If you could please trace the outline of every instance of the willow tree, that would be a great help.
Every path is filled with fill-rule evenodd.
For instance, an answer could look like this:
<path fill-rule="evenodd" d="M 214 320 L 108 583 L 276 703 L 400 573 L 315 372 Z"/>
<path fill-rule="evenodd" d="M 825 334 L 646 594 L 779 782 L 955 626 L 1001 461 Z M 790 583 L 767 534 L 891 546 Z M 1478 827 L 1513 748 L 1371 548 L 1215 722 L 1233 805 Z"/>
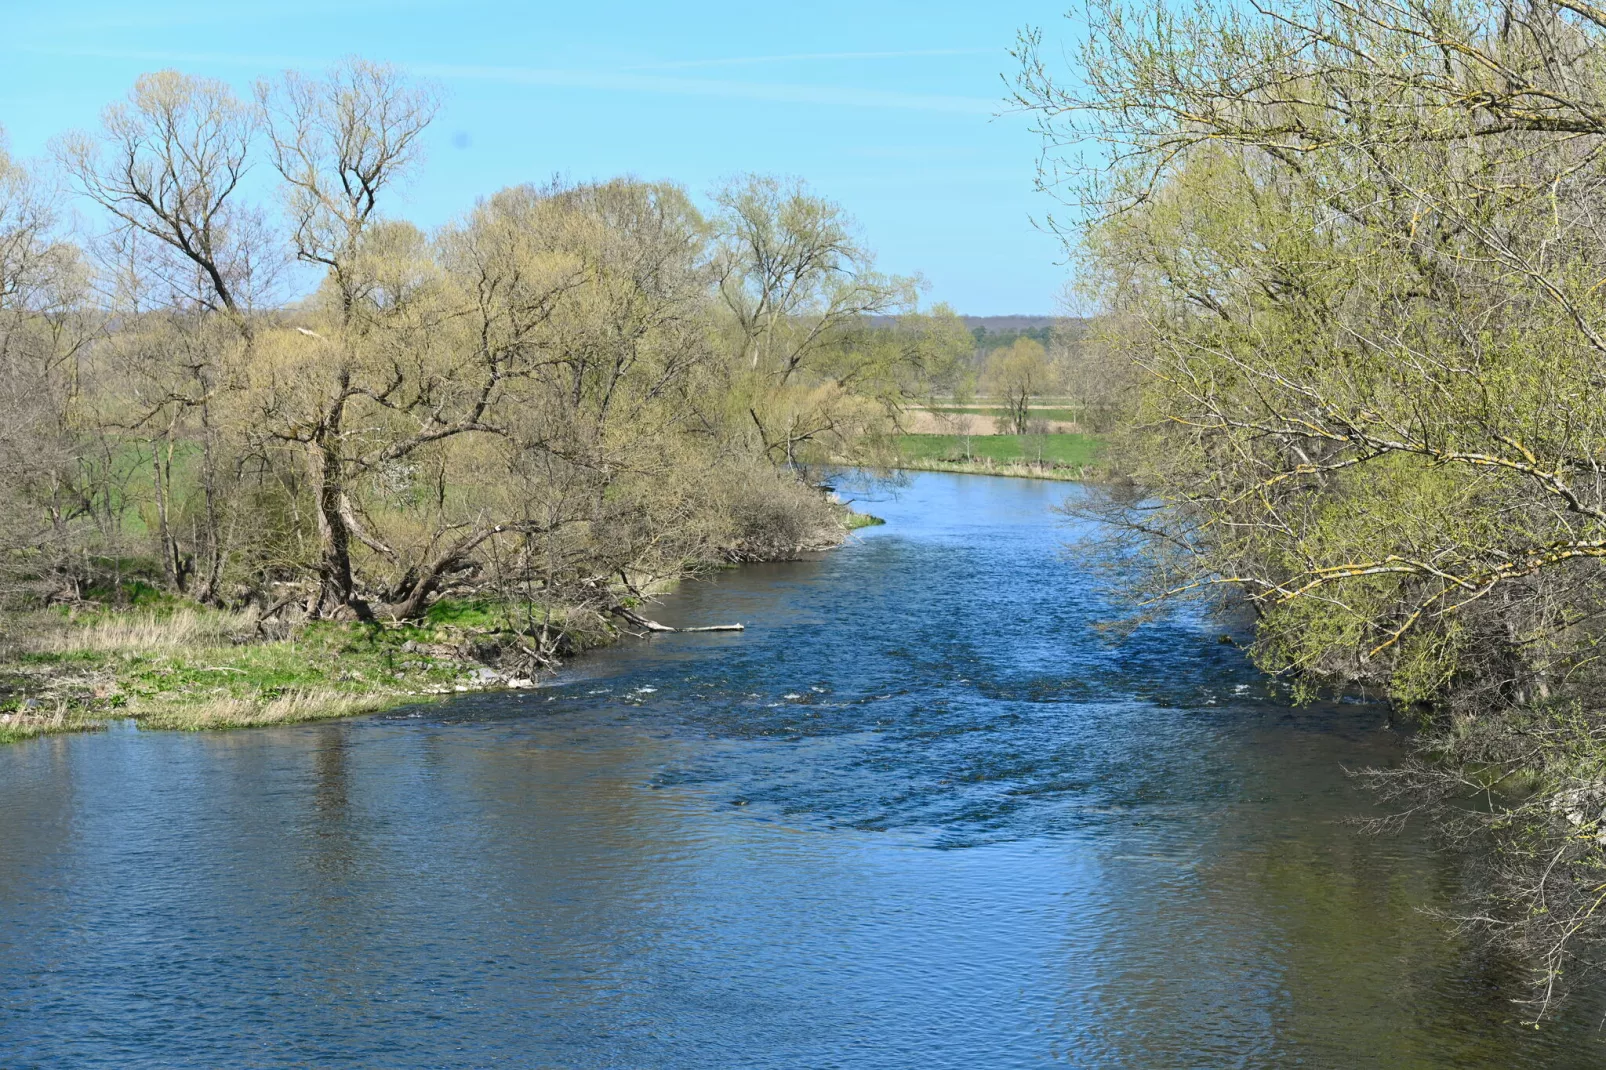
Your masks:
<path fill-rule="evenodd" d="M 955 365 L 970 342 L 957 317 L 941 306 L 927 316 L 917 315 L 920 279 L 881 273 L 842 207 L 811 192 L 799 181 L 749 174 L 716 190 L 713 220 L 717 289 L 727 314 L 726 334 L 732 357 L 730 400 L 733 413 L 756 433 L 761 447 L 774 462 L 787 465 L 860 455 L 896 425 L 903 408 Z M 897 319 L 899 330 L 876 327 L 878 319 Z"/>
<path fill-rule="evenodd" d="M 261 213 L 245 201 L 241 187 L 251 165 L 251 147 L 259 128 L 258 113 L 221 82 L 165 71 L 139 77 L 127 99 L 103 110 L 99 131 L 69 133 L 54 145 L 58 160 L 80 193 L 113 220 L 114 228 L 100 239 L 102 257 L 123 284 L 116 314 L 128 318 L 143 337 L 130 353 L 138 392 L 114 419 L 148 436 L 160 556 L 170 584 L 207 602 L 215 598 L 228 553 L 229 476 L 214 408 L 220 384 L 250 345 L 255 303 L 268 286 L 278 264 Z M 197 479 L 185 479 L 174 461 L 190 445 L 198 445 Z M 190 534 L 181 532 L 180 515 L 188 513 Z"/>
<path fill-rule="evenodd" d="M 636 570 L 674 574 L 706 549 L 687 495 L 699 466 L 682 439 L 696 422 L 692 385 L 710 358 L 707 317 L 709 277 L 703 252 L 702 221 L 683 192 L 674 186 L 620 181 L 574 187 L 516 188 L 499 192 L 443 238 L 445 262 L 466 304 L 459 328 L 504 371 L 486 419 L 498 428 L 491 450 L 498 505 L 483 500 L 477 521 L 462 524 L 456 545 L 496 537 L 498 582 L 578 603 L 605 596 L 610 577 L 628 578 Z"/>
<path fill-rule="evenodd" d="M 1023 435 L 1028 433 L 1033 403 L 1052 389 L 1057 379 L 1056 372 L 1043 345 L 1031 338 L 1019 338 L 1009 347 L 996 350 L 989 356 L 983 372 L 983 386 L 990 393 L 1003 402 L 1005 414 L 1000 420 L 999 431 Z"/>
<path fill-rule="evenodd" d="M 283 182 L 296 259 L 323 272 L 322 286 L 312 305 L 312 326 L 299 327 L 300 339 L 282 336 L 269 371 L 253 367 L 253 402 L 267 437 L 302 449 L 319 530 L 321 591 L 314 604 L 367 617 L 372 613 L 353 575 L 352 546 L 360 541 L 381 552 L 384 544 L 364 534 L 347 485 L 377 465 L 396 464 L 441 439 L 476 430 L 482 410 L 472 398 L 495 384 L 496 368 L 451 366 L 450 376 L 468 376 L 472 385 L 441 378 L 433 362 L 442 345 L 428 335 L 449 313 L 435 302 L 437 290 L 423 235 L 408 225 L 384 221 L 381 198 L 418 162 L 418 140 L 438 107 L 428 87 L 412 85 L 388 67 L 350 59 L 317 79 L 289 71 L 279 82 L 258 86 L 260 108 L 267 117 L 271 159 Z M 394 417 L 379 434 L 359 414 L 367 410 Z"/>
<path fill-rule="evenodd" d="M 365 620 L 414 617 L 448 593 L 606 608 L 625 592 L 715 561 L 790 555 L 841 537 L 839 513 L 792 468 L 804 453 L 831 457 L 895 424 L 959 329 L 955 316 L 905 317 L 892 330 L 869 319 L 913 307 L 914 281 L 880 275 L 839 208 L 787 183 L 751 178 L 721 196 L 716 222 L 702 217 L 679 187 L 628 181 L 506 190 L 431 233 L 395 218 L 393 191 L 413 173 L 438 105 L 433 90 L 386 66 L 350 58 L 317 77 L 289 71 L 241 101 L 225 84 L 168 71 L 142 76 L 94 129 L 56 142 L 57 161 L 89 208 L 88 261 L 61 238 L 55 195 L 0 154 L 0 497 L 17 517 L 0 552 L 8 579 L 46 598 L 75 598 L 128 563 L 141 580 L 197 601 Z M 277 174 L 278 206 L 258 200 Z"/>
<path fill-rule="evenodd" d="M 1147 371 L 1138 453 L 1158 504 L 1116 518 L 1146 539 L 1158 594 L 1232 587 L 1257 609 L 1260 663 L 1302 679 L 1372 681 L 1399 699 L 1447 703 L 1465 725 L 1494 719 L 1510 727 L 1564 696 L 1594 706 L 1606 546 L 1606 246 L 1606 12 L 1567 0 L 1501 4 L 1300 1 L 1229 8 L 1116 2 L 1096 3 L 1076 78 L 1064 82 L 1048 67 L 1036 34 L 1022 39 L 1018 103 L 1036 112 L 1047 149 L 1040 182 L 1076 206 L 1084 273 L 1120 328 L 1105 339 Z M 1519 916 L 1534 907 L 1552 980 L 1568 933 L 1588 922 L 1599 900 L 1582 893 L 1601 861 L 1591 841 L 1560 839 L 1581 867 L 1555 866 L 1518 890 Z M 1547 729 L 1482 757 L 1541 766 Z"/>
<path fill-rule="evenodd" d="M 0 537 L 0 581 L 7 596 L 19 589 L 78 597 L 82 569 L 73 566 L 73 559 L 88 553 L 116 553 L 119 465 L 87 417 L 81 364 L 97 331 L 82 305 L 89 278 L 77 250 L 61 240 L 57 191 L 9 156 L 0 131 L 0 504 L 8 518 Z"/>

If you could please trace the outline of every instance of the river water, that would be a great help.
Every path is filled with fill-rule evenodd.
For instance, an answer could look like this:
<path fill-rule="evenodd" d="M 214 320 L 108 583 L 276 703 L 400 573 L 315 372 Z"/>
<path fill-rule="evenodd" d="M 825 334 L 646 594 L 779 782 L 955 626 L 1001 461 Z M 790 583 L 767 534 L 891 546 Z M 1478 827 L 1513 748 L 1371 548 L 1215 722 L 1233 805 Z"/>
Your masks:
<path fill-rule="evenodd" d="M 1343 770 L 1394 760 L 1402 743 L 1383 708 L 1357 703 L 1291 709 L 1202 616 L 1149 624 L 1119 645 L 1097 626 L 1113 617 L 1050 508 L 1074 487 L 1023 480 L 923 474 L 867 507 L 890 522 L 813 561 L 745 568 L 686 586 L 653 612 L 669 624 L 747 623 L 747 632 L 660 636 L 585 656 L 550 686 L 345 722 L 229 733 L 110 733 L 35 741 L 0 750 L 0 1067 L 873 1067 L 1599 1067 L 1606 1059 L 1597 1011 L 1578 1001 L 1539 1032 L 1519 1026 L 1520 974 L 1469 950 L 1421 911 L 1451 903 L 1462 869 L 1417 832 L 1368 837 L 1346 820 L 1371 813 L 1366 793 Z"/>

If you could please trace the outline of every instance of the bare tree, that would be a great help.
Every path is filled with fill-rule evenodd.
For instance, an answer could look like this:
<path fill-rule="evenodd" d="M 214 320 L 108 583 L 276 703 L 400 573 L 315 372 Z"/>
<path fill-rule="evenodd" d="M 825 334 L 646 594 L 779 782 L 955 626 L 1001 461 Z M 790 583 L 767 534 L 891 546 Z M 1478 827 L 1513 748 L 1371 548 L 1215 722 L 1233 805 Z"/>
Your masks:
<path fill-rule="evenodd" d="M 224 311 L 240 320 L 251 304 L 261 268 L 260 219 L 241 203 L 240 186 L 250 166 L 250 147 L 258 129 L 257 111 L 236 99 L 224 83 L 166 71 L 139 77 L 127 101 L 104 110 L 100 135 L 70 134 L 56 142 L 56 156 L 83 194 L 110 213 L 124 226 L 154 239 L 165 258 L 156 262 L 174 293 L 207 310 Z"/>
<path fill-rule="evenodd" d="M 96 330 L 84 307 L 87 276 L 77 250 L 58 239 L 56 194 L 8 156 L 0 134 L 0 498 L 8 517 L 0 543 L 7 594 L 29 589 L 48 598 L 80 598 L 88 571 L 84 557 L 92 547 L 105 549 L 120 517 L 115 498 L 115 460 L 84 419 L 82 361 Z"/>
<path fill-rule="evenodd" d="M 304 344 L 317 361 L 333 365 L 315 397 L 304 394 L 293 424 L 274 433 L 307 448 L 324 551 L 322 568 L 324 597 L 365 617 L 370 611 L 354 585 L 350 546 L 359 535 L 346 486 L 353 465 L 347 456 L 348 408 L 359 397 L 394 406 L 401 385 L 399 367 L 364 361 L 359 353 L 376 319 L 416 308 L 410 297 L 418 290 L 388 271 L 398 263 L 384 246 L 402 231 L 379 229 L 381 196 L 419 161 L 418 140 L 439 107 L 429 88 L 408 84 L 393 68 L 350 58 L 318 80 L 288 71 L 278 84 L 260 83 L 257 96 L 268 117 L 273 163 L 284 182 L 296 257 L 326 270 L 325 285 L 333 289 L 337 317 L 330 334 L 307 333 Z M 415 436 L 420 446 L 449 432 L 436 419 Z M 457 423 L 464 428 L 477 422 L 470 414 Z M 408 451 L 395 446 L 390 461 Z M 426 402 L 415 393 L 413 405 Z M 397 283 L 386 293 L 385 282 Z"/>
<path fill-rule="evenodd" d="M 117 227 L 103 242 L 103 254 L 140 277 L 137 288 L 165 290 L 160 300 L 175 313 L 167 317 L 165 339 L 170 350 L 157 359 L 169 384 L 164 396 L 136 418 L 140 425 L 160 430 L 152 454 L 172 457 L 193 421 L 200 450 L 201 511 L 193 544 L 200 565 L 182 547 L 173 523 L 171 484 L 156 468 L 160 535 L 170 579 L 185 591 L 194 572 L 199 580 L 192 592 L 204 602 L 215 599 L 227 552 L 223 477 L 214 409 L 215 392 L 230 360 L 248 350 L 254 326 L 252 310 L 275 273 L 276 259 L 261 213 L 243 199 L 241 185 L 251 165 L 250 151 L 259 129 L 257 109 L 237 99 L 224 83 L 163 71 L 139 77 L 127 101 L 105 109 L 99 134 L 72 133 L 56 142 L 56 155 L 80 192 L 116 219 Z M 208 317 L 222 315 L 230 330 L 221 334 Z"/>
<path fill-rule="evenodd" d="M 394 67 L 348 57 L 319 80 L 290 70 L 277 82 L 258 82 L 257 98 L 267 117 L 273 164 L 284 181 L 295 255 L 304 262 L 325 268 L 339 295 L 342 309 L 348 316 L 373 281 L 360 268 L 360 252 L 364 234 L 378 220 L 377 211 L 385 192 L 407 176 L 421 158 L 420 138 L 440 108 L 436 91 L 428 85 L 411 83 Z"/>
<path fill-rule="evenodd" d="M 796 467 L 803 453 L 840 453 L 845 442 L 869 442 L 898 424 L 902 406 L 934 379 L 933 368 L 954 361 L 962 329 L 951 312 L 940 310 L 930 317 L 915 317 L 920 280 L 880 273 L 841 207 L 808 191 L 800 181 L 748 174 L 715 191 L 715 267 L 719 294 L 726 309 L 734 361 L 733 393 L 741 395 L 762 449 L 777 463 Z M 870 317 L 903 315 L 895 331 L 865 329 Z"/>
<path fill-rule="evenodd" d="M 206 603 L 304 599 L 308 615 L 345 618 L 413 617 L 453 591 L 604 611 L 621 593 L 709 562 L 786 554 L 840 535 L 834 507 L 781 466 L 820 435 L 839 447 L 895 425 L 898 406 L 924 389 L 931 367 L 962 327 L 946 312 L 871 328 L 865 316 L 913 307 L 914 281 L 880 276 L 838 208 L 789 184 L 754 178 L 726 201 L 723 245 L 680 188 L 629 181 L 505 190 L 433 235 L 386 215 L 391 195 L 416 167 L 437 96 L 385 66 L 350 58 L 319 77 L 287 72 L 242 104 L 223 84 L 167 71 L 140 77 L 127 100 L 105 110 L 99 130 L 60 139 L 56 155 L 77 191 L 99 209 L 90 247 L 98 278 L 52 235 L 51 204 L 6 161 L 0 173 L 0 494 L 27 520 L 5 565 L 34 569 L 47 542 L 76 557 L 58 585 L 80 597 L 95 559 Z M 246 195 L 255 151 L 264 150 L 281 183 L 287 225 L 278 233 Z M 277 270 L 296 260 L 315 278 L 311 294 L 288 302 Z M 151 553 L 131 553 L 111 536 L 126 517 L 148 536 Z"/>
<path fill-rule="evenodd" d="M 762 369 L 783 383 L 832 342 L 834 333 L 863 316 L 901 310 L 913 303 L 912 281 L 876 274 L 870 253 L 856 240 L 841 207 L 809 193 L 800 181 L 748 174 L 715 191 L 720 249 L 717 261 L 720 290 L 738 325 L 742 355 L 754 369 Z"/>

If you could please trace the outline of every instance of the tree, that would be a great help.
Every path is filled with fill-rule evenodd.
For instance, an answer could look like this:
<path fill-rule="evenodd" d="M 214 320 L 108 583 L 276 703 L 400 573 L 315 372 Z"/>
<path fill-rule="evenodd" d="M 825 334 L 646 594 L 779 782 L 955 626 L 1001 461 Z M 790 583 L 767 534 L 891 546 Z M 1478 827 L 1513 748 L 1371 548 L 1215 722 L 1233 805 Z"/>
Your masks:
<path fill-rule="evenodd" d="M 1062 83 L 1047 69 L 1036 34 L 1023 39 L 1018 99 L 1038 115 L 1046 153 L 1041 179 L 1087 214 L 1076 244 L 1094 294 L 1110 312 L 1103 340 L 1143 369 L 1137 478 L 1154 496 L 1140 503 L 1111 501 L 1103 514 L 1143 540 L 1156 595 L 1233 588 L 1256 609 L 1258 662 L 1311 685 L 1360 681 L 1439 709 L 1442 754 L 1480 770 L 1423 775 L 1449 792 L 1491 783 L 1490 769 L 1521 773 L 1540 786 L 1532 802 L 1489 818 L 1514 857 L 1541 860 L 1500 875 L 1509 933 L 1540 955 L 1541 977 L 1554 982 L 1577 933 L 1594 931 L 1602 858 L 1598 844 L 1558 817 L 1594 794 L 1577 771 L 1598 763 L 1601 558 L 1606 556 L 1606 446 L 1603 221 L 1606 163 L 1606 12 L 1567 0 L 1479 7 L 1314 0 L 1232 9 L 1100 3 L 1075 81 Z"/>
<path fill-rule="evenodd" d="M 0 498 L 29 520 L 1 550 L 14 594 L 72 598 L 121 585 L 123 566 L 171 593 L 214 604 L 256 602 L 267 611 L 370 621 L 414 617 L 453 592 L 587 613 L 612 609 L 626 593 L 717 561 L 783 556 L 841 535 L 836 511 L 794 466 L 847 455 L 890 437 L 908 400 L 923 395 L 952 363 L 959 320 L 946 310 L 914 314 L 915 281 L 881 276 L 841 210 L 792 183 L 750 177 L 723 193 L 716 222 L 704 219 L 679 187 L 630 181 L 506 189 L 432 234 L 389 215 L 390 196 L 418 164 L 423 135 L 438 108 L 434 91 L 385 66 L 349 58 L 316 78 L 295 72 L 259 84 L 249 105 L 218 83 L 169 71 L 140 77 L 127 101 L 107 109 L 99 130 L 59 140 L 57 158 L 106 231 L 90 236 L 91 265 L 57 235 L 52 193 L 0 157 L 0 433 Z M 259 151 L 279 176 L 283 226 L 247 196 Z M 151 540 L 147 554 L 123 536 L 123 523 Z"/>
<path fill-rule="evenodd" d="M 267 119 L 272 163 L 282 179 L 294 253 L 301 262 L 323 268 L 337 295 L 342 315 L 349 318 L 375 279 L 362 270 L 362 245 L 367 230 L 381 218 L 376 214 L 384 193 L 416 168 L 421 158 L 420 138 L 439 110 L 439 98 L 431 85 L 410 83 L 393 67 L 350 57 L 333 67 L 321 80 L 290 70 L 276 82 L 261 80 L 256 87 L 257 102 Z"/>
<path fill-rule="evenodd" d="M 950 410 L 934 409 L 942 425 L 946 425 L 960 440 L 961 458 L 969 462 L 973 457 L 973 438 L 977 419 L 974 413 L 965 411 L 975 403 L 975 373 L 967 366 L 952 379 L 948 386 L 948 400 L 952 407 Z"/>
<path fill-rule="evenodd" d="M 826 454 L 840 453 L 853 442 L 865 440 L 888 416 L 888 399 L 908 383 L 910 368 L 926 361 L 930 347 L 919 345 L 918 329 L 895 340 L 865 329 L 867 317 L 915 311 L 918 280 L 878 274 L 871 254 L 854 236 L 851 222 L 838 205 L 810 193 L 801 182 L 748 174 L 715 191 L 715 268 L 718 292 L 729 315 L 729 343 L 733 352 L 732 397 L 759 436 L 762 449 L 777 463 L 796 465 L 813 445 L 824 444 Z"/>
<path fill-rule="evenodd" d="M 703 222 L 682 190 L 671 186 L 621 181 L 586 186 L 509 189 L 495 196 L 448 238 L 446 266 L 473 303 L 462 324 L 502 379 L 483 420 L 499 430 L 486 444 L 496 452 L 512 493 L 496 512 L 463 529 L 468 540 L 490 530 L 499 537 L 518 536 L 503 577 L 582 600 L 604 595 L 597 578 L 629 573 L 670 575 L 707 550 L 702 522 L 683 522 L 698 471 L 709 461 L 681 437 L 702 423 L 694 384 L 706 371 L 711 354 L 705 319 L 709 281 L 702 239 Z"/>
<path fill-rule="evenodd" d="M 127 101 L 104 110 L 99 138 L 75 132 L 56 143 L 57 158 L 83 194 L 111 214 L 129 231 L 154 239 L 149 264 L 175 296 L 198 307 L 242 317 L 254 297 L 260 271 L 259 219 L 241 204 L 240 186 L 249 168 L 249 150 L 258 128 L 257 111 L 236 99 L 225 84 L 169 70 L 139 77 Z"/>
<path fill-rule="evenodd" d="M 436 103 L 427 88 L 409 86 L 390 68 L 353 59 L 338 65 L 320 81 L 290 71 L 277 85 L 260 84 L 257 97 L 269 118 L 272 161 L 283 181 L 297 259 L 326 269 L 317 329 L 280 343 L 300 347 L 302 377 L 262 380 L 256 403 L 272 439 L 304 447 L 322 544 L 322 590 L 318 600 L 367 618 L 372 612 L 352 576 L 352 543 L 365 539 L 347 488 L 348 480 L 378 464 L 393 464 L 443 438 L 476 430 L 499 374 L 493 357 L 472 372 L 478 383 L 463 398 L 456 385 L 435 381 L 428 374 L 431 346 L 424 336 L 447 312 L 430 304 L 435 291 L 421 235 L 407 227 L 381 222 L 380 197 L 418 161 L 417 139 L 435 115 Z M 376 443 L 362 442 L 373 430 L 352 420 L 368 406 L 402 417 L 419 416 L 398 435 Z M 457 403 L 449 414 L 439 406 L 443 390 Z"/>
<path fill-rule="evenodd" d="M 881 275 L 874 270 L 873 255 L 853 236 L 851 223 L 838 205 L 810 193 L 800 181 L 748 174 L 715 191 L 718 287 L 736 325 L 741 357 L 751 368 L 783 384 L 833 347 L 837 333 L 865 316 L 894 312 L 911 307 L 915 299 L 913 280 Z"/>
<path fill-rule="evenodd" d="M 1043 345 L 1034 339 L 1018 338 L 1009 348 L 996 350 L 988 357 L 983 376 L 983 385 L 986 390 L 1003 401 L 1006 415 L 1001 421 L 1001 431 L 1007 428 L 1010 433 L 1021 435 L 1028 433 L 1031 403 L 1053 388 L 1056 376 Z"/>
<path fill-rule="evenodd" d="M 193 78 L 171 70 L 139 77 L 127 100 L 103 111 L 100 134 L 72 133 L 56 142 L 56 156 L 81 193 L 113 216 L 119 226 L 106 240 L 106 258 L 126 265 L 136 291 L 161 290 L 158 300 L 170 307 L 161 345 L 169 350 L 157 359 L 159 389 L 147 394 L 145 412 L 127 414 L 133 425 L 155 430 L 151 448 L 158 503 L 158 534 L 170 581 L 185 591 L 192 573 L 199 572 L 198 598 L 213 600 L 228 550 L 224 534 L 226 505 L 212 402 L 220 378 L 250 343 L 252 306 L 275 269 L 260 215 L 242 203 L 240 192 L 258 125 L 256 110 L 237 100 L 222 82 Z M 175 530 L 171 464 L 164 468 L 157 458 L 172 459 L 191 421 L 199 425 L 201 513 L 188 551 Z M 228 324 L 221 334 L 213 316 L 222 316 Z"/>
<path fill-rule="evenodd" d="M 82 593 L 73 560 L 93 547 L 102 550 L 116 534 L 116 463 L 96 437 L 84 433 L 82 361 L 95 333 L 80 304 L 88 279 L 76 250 L 58 240 L 56 193 L 9 156 L 0 131 L 0 501 L 9 519 L 0 538 L 0 571 L 8 596 L 20 589 L 75 598 Z"/>
<path fill-rule="evenodd" d="M 1078 431 L 1109 435 L 1130 424 L 1137 397 L 1138 376 L 1132 362 L 1108 342 L 1109 337 L 1122 332 L 1107 320 L 1101 326 L 1085 320 L 1067 318 L 1055 329 L 1049 347 L 1049 360 L 1058 373 L 1058 388 L 1063 391 Z"/>

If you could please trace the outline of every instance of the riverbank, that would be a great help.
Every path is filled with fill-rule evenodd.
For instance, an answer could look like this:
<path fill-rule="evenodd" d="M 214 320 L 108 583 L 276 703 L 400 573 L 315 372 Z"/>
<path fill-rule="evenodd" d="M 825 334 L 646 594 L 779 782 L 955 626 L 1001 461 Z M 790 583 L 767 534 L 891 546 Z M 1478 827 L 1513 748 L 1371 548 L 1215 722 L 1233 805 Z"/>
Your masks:
<path fill-rule="evenodd" d="M 1107 482 L 1110 477 L 1109 472 L 1101 467 L 1059 464 L 1041 464 L 1030 462 L 999 463 L 988 459 L 969 461 L 953 461 L 926 459 L 904 460 L 899 466 L 904 470 L 1053 480 L 1071 482 Z"/>
<path fill-rule="evenodd" d="M 1354 823 L 1379 812 L 1349 770 L 1396 766 L 1410 741 L 1378 706 L 1355 702 L 1291 706 L 1203 614 L 1179 608 L 1112 645 L 1100 625 L 1125 608 L 1064 543 L 1093 536 L 1091 522 L 1052 514 L 1067 488 L 1046 481 L 919 474 L 869 508 L 889 520 L 834 552 L 684 583 L 645 613 L 669 626 L 744 621 L 749 630 L 613 643 L 538 691 L 456 696 L 437 706 L 299 730 L 222 733 L 112 731 L 0 749 L 7 907 L 0 925 L 0 966 L 9 992 L 0 1066 L 169 1065 L 173 1035 L 183 1035 L 188 1066 L 327 1065 L 333 1036 L 355 1065 L 696 1066 L 729 1049 L 756 1066 L 919 1065 L 925 1070 L 1211 1066 L 1254 1051 L 1259 1065 L 1586 1068 L 1603 1061 L 1596 1004 L 1580 1000 L 1537 1031 L 1517 1026 L 1524 974 L 1444 929 L 1464 870 L 1421 822 L 1379 840 Z M 1145 978 L 1111 995 L 1109 978 Z"/>
<path fill-rule="evenodd" d="M 437 602 L 420 620 L 400 622 L 294 621 L 167 600 L 132 606 L 95 605 L 37 610 L 0 617 L 0 745 L 57 733 L 95 731 L 113 719 L 131 719 L 143 729 L 189 731 L 254 727 L 343 718 L 463 692 L 530 688 L 572 656 L 634 634 L 630 612 L 619 618 L 593 607 L 501 603 L 448 599 Z M 885 523 L 880 518 L 843 509 L 835 541 L 798 549 L 830 549 L 855 529 Z M 638 603 L 634 596 L 620 596 L 626 610 Z M 786 559 L 784 552 L 760 559 Z"/>
<path fill-rule="evenodd" d="M 1107 482 L 1113 477 L 1110 467 L 1103 462 L 1107 443 L 1097 436 L 1078 433 L 1055 433 L 1036 435 L 992 435 L 908 434 L 898 439 L 899 467 L 907 470 L 1002 476 L 1084 482 Z"/>
<path fill-rule="evenodd" d="M 396 624 L 263 620 L 255 614 L 175 604 L 144 609 L 44 610 L 7 618 L 0 660 L 0 742 L 11 742 L 53 732 L 92 730 L 111 718 L 131 718 L 143 728 L 186 730 L 248 727 L 344 717 L 460 691 L 533 686 L 542 663 L 615 640 L 621 630 L 595 613 L 553 612 L 531 629 L 531 608 L 442 601 L 423 620 Z"/>

